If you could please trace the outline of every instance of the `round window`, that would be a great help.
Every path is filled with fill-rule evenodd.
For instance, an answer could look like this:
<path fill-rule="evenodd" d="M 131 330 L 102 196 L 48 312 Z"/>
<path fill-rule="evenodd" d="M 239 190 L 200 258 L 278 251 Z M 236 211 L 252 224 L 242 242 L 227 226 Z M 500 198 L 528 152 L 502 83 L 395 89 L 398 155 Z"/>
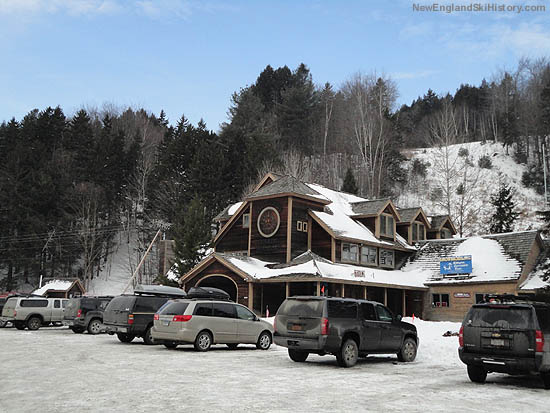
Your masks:
<path fill-rule="evenodd" d="M 278 230 L 280 225 L 280 216 L 278 212 L 275 208 L 271 207 L 266 207 L 261 211 L 259 215 L 257 224 L 259 233 L 264 237 L 268 238 L 273 236 Z"/>

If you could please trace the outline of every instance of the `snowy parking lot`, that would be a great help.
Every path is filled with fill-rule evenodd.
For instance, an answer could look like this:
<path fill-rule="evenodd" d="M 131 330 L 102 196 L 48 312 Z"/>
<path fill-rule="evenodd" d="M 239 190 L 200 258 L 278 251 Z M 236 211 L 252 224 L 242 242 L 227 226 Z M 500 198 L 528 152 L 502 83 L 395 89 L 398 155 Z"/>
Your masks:
<path fill-rule="evenodd" d="M 140 338 L 129 344 L 122 344 L 113 336 L 76 335 L 66 328 L 42 328 L 37 331 L 18 331 L 13 328 L 0 329 L 0 357 L 3 373 L 0 377 L 0 412 L 171 411 L 303 411 L 478 411 L 483 410 L 505 412 L 530 411 L 545 411 L 550 395 L 550 391 L 545 391 L 538 377 L 516 377 L 492 374 L 485 385 L 477 385 L 470 382 L 457 354 L 457 337 L 442 337 L 445 330 L 458 331 L 459 323 L 415 321 L 421 341 L 417 360 L 412 363 L 398 363 L 395 356 L 373 356 L 360 360 L 353 369 L 338 368 L 333 356 L 310 356 L 304 364 L 292 363 L 284 348 L 274 346 L 268 351 L 256 350 L 254 346 L 240 346 L 236 351 L 220 345 L 205 353 L 196 353 L 191 346 L 181 346 L 171 351 L 162 346 L 145 346 Z"/>

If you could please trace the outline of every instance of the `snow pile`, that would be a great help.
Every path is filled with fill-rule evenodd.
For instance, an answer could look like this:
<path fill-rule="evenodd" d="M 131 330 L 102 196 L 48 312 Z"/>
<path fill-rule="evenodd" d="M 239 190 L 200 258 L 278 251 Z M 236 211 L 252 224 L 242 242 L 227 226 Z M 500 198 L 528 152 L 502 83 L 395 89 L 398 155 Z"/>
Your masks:
<path fill-rule="evenodd" d="M 72 286 L 74 281 L 60 280 L 55 280 L 48 282 L 40 288 L 35 290 L 32 294 L 39 295 L 43 296 L 47 291 L 66 291 Z"/>

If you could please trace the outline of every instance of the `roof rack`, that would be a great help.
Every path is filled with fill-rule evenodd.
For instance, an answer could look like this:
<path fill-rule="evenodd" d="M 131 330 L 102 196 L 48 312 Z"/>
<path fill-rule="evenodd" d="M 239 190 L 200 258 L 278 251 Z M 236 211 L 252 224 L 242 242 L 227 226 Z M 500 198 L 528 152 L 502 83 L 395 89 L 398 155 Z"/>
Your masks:
<path fill-rule="evenodd" d="M 188 290 L 187 298 L 192 299 L 206 299 L 213 300 L 232 301 L 229 294 L 225 291 L 217 288 L 211 287 L 193 287 Z"/>
<path fill-rule="evenodd" d="M 179 288 L 161 285 L 137 285 L 134 289 L 134 295 L 152 295 L 174 297 L 187 297 L 185 291 Z"/>

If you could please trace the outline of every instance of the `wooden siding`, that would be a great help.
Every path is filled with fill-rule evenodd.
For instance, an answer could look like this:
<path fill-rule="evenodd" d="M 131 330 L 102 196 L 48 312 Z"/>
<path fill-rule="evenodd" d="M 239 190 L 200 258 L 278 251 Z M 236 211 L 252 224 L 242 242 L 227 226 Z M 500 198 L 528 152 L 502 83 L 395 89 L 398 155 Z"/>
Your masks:
<path fill-rule="evenodd" d="M 311 220 L 311 226 L 310 230 L 312 235 L 311 236 L 311 250 L 316 254 L 326 259 L 331 260 L 331 237 L 315 220 Z"/>
<path fill-rule="evenodd" d="M 440 321 L 462 321 L 470 308 L 475 302 L 475 294 L 502 294 L 506 293 L 515 294 L 517 283 L 513 282 L 508 283 L 492 283 L 474 284 L 444 285 L 432 286 L 424 299 L 424 317 L 429 320 Z M 449 294 L 449 307 L 440 307 L 432 308 L 432 294 Z M 469 294 L 469 297 L 464 297 L 464 294 Z"/>
<path fill-rule="evenodd" d="M 308 232 L 298 231 L 297 226 L 299 221 L 308 223 L 308 209 L 313 209 L 311 203 L 302 201 L 294 197 L 293 202 L 292 220 L 291 229 L 291 259 L 292 259 L 307 251 L 308 245 L 308 233 L 310 229 L 308 226 Z"/>
<path fill-rule="evenodd" d="M 273 199 L 252 201 L 251 233 L 250 236 L 251 240 L 250 251 L 250 255 L 264 260 L 278 262 L 286 262 L 287 229 L 288 211 L 288 197 Z M 268 206 L 275 208 L 278 212 L 280 217 L 280 223 L 277 233 L 271 237 L 265 238 L 259 233 L 257 225 L 259 214 Z"/>
<path fill-rule="evenodd" d="M 233 224 L 228 230 L 215 245 L 215 251 L 220 252 L 247 251 L 248 249 L 249 228 L 243 228 L 243 214 L 249 213 L 249 208 L 245 208 L 236 219 Z"/>
<path fill-rule="evenodd" d="M 196 286 L 199 281 L 208 275 L 225 275 L 235 282 L 237 286 L 237 300 L 239 304 L 248 305 L 248 298 L 249 290 L 248 283 L 240 276 L 236 274 L 223 265 L 216 261 L 203 269 L 194 276 L 185 282 L 184 287 L 186 291 L 190 288 Z"/>

